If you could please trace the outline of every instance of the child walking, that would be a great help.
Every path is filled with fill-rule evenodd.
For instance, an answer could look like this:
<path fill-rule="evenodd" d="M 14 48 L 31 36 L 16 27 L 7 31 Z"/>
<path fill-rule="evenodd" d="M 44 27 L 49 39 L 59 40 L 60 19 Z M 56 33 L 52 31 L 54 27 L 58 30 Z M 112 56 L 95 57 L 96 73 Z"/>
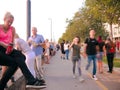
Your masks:
<path fill-rule="evenodd" d="M 81 63 L 80 50 L 80 39 L 77 35 L 73 40 L 73 41 L 70 46 L 71 47 L 68 47 L 73 49 L 72 53 L 72 57 L 73 69 L 73 78 L 76 78 L 75 72 L 76 64 L 77 64 L 78 71 L 79 77 L 79 81 L 82 82 L 85 80 L 80 76 L 82 75 L 81 70 L 81 66 L 80 68 Z"/>

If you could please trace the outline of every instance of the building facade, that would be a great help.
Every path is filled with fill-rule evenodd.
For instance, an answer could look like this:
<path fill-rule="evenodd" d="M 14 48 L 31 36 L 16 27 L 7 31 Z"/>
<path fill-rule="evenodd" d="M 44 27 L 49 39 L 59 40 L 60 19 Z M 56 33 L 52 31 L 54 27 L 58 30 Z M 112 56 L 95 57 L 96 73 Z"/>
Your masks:
<path fill-rule="evenodd" d="M 113 24 L 112 27 L 112 33 L 113 37 L 112 35 L 113 39 L 116 38 L 120 38 L 120 25 L 116 24 Z M 109 31 L 109 37 L 111 35 L 110 26 L 108 23 L 103 24 L 105 25 L 105 29 L 108 33 Z"/>

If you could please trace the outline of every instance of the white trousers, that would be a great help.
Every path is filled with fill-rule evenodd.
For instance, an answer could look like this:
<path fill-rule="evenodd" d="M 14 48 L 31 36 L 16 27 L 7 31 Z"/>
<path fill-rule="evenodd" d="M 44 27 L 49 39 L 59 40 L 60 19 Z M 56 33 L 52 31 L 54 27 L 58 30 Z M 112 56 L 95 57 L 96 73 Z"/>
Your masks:
<path fill-rule="evenodd" d="M 26 63 L 28 68 L 34 77 L 36 77 L 34 65 L 35 65 L 35 57 L 36 57 L 34 52 L 30 52 L 25 54 L 26 58 Z"/>

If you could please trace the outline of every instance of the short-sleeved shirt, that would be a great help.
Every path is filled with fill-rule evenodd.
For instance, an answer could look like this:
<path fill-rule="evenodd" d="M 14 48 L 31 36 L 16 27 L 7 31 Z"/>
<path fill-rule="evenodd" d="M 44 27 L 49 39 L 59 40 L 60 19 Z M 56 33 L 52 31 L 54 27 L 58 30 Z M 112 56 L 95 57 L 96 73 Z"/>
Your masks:
<path fill-rule="evenodd" d="M 69 43 L 65 43 L 64 46 L 64 50 L 69 50 Z"/>
<path fill-rule="evenodd" d="M 115 53 L 115 44 L 114 43 L 110 44 L 111 43 L 106 43 L 105 46 L 107 52 L 106 53 L 108 54 Z M 112 51 L 111 52 L 111 50 L 112 50 Z"/>
<path fill-rule="evenodd" d="M 37 33 L 36 37 L 33 38 L 32 36 L 28 39 L 31 40 L 37 44 L 39 43 L 43 43 L 44 41 L 44 39 L 42 35 L 38 35 Z M 43 47 L 41 46 L 33 47 L 35 46 L 31 45 L 31 49 L 35 52 L 36 56 L 44 54 L 43 53 Z"/>
<path fill-rule="evenodd" d="M 27 42 L 20 38 L 15 38 L 14 42 L 16 46 L 17 45 L 19 49 L 19 50 L 23 52 L 25 54 L 30 53 L 28 52 L 33 52 L 29 46 Z"/>
<path fill-rule="evenodd" d="M 97 51 L 96 50 L 96 46 L 98 45 L 98 41 L 94 38 L 88 38 L 85 40 L 85 44 L 87 44 L 86 51 L 87 54 L 90 55 L 96 55 Z"/>
<path fill-rule="evenodd" d="M 80 46 L 79 45 L 75 45 L 75 44 L 71 47 L 73 48 L 73 52 L 72 56 L 74 57 L 77 56 L 75 57 L 80 58 Z"/>

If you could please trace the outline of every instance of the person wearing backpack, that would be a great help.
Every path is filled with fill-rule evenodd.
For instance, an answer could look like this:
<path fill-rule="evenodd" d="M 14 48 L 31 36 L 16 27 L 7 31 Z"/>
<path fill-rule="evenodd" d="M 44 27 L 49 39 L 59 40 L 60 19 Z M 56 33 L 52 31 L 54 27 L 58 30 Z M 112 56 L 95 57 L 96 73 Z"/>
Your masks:
<path fill-rule="evenodd" d="M 112 73 L 113 69 L 113 63 L 115 52 L 115 45 L 111 39 L 109 38 L 108 37 L 105 43 L 104 50 L 105 55 L 107 58 L 108 66 L 109 70 L 106 72 L 111 73 Z"/>
<path fill-rule="evenodd" d="M 85 42 L 84 43 L 84 57 L 87 57 L 88 58 L 88 62 L 86 66 L 86 70 L 88 70 L 91 64 L 91 61 L 93 61 L 93 68 L 92 73 L 92 77 L 94 80 L 98 80 L 96 76 L 96 68 L 97 70 L 96 59 L 97 59 L 96 56 L 97 53 L 99 48 L 98 43 L 98 42 L 95 38 L 95 30 L 91 29 L 93 30 L 90 30 L 89 34 L 89 38 L 86 38 Z"/>

